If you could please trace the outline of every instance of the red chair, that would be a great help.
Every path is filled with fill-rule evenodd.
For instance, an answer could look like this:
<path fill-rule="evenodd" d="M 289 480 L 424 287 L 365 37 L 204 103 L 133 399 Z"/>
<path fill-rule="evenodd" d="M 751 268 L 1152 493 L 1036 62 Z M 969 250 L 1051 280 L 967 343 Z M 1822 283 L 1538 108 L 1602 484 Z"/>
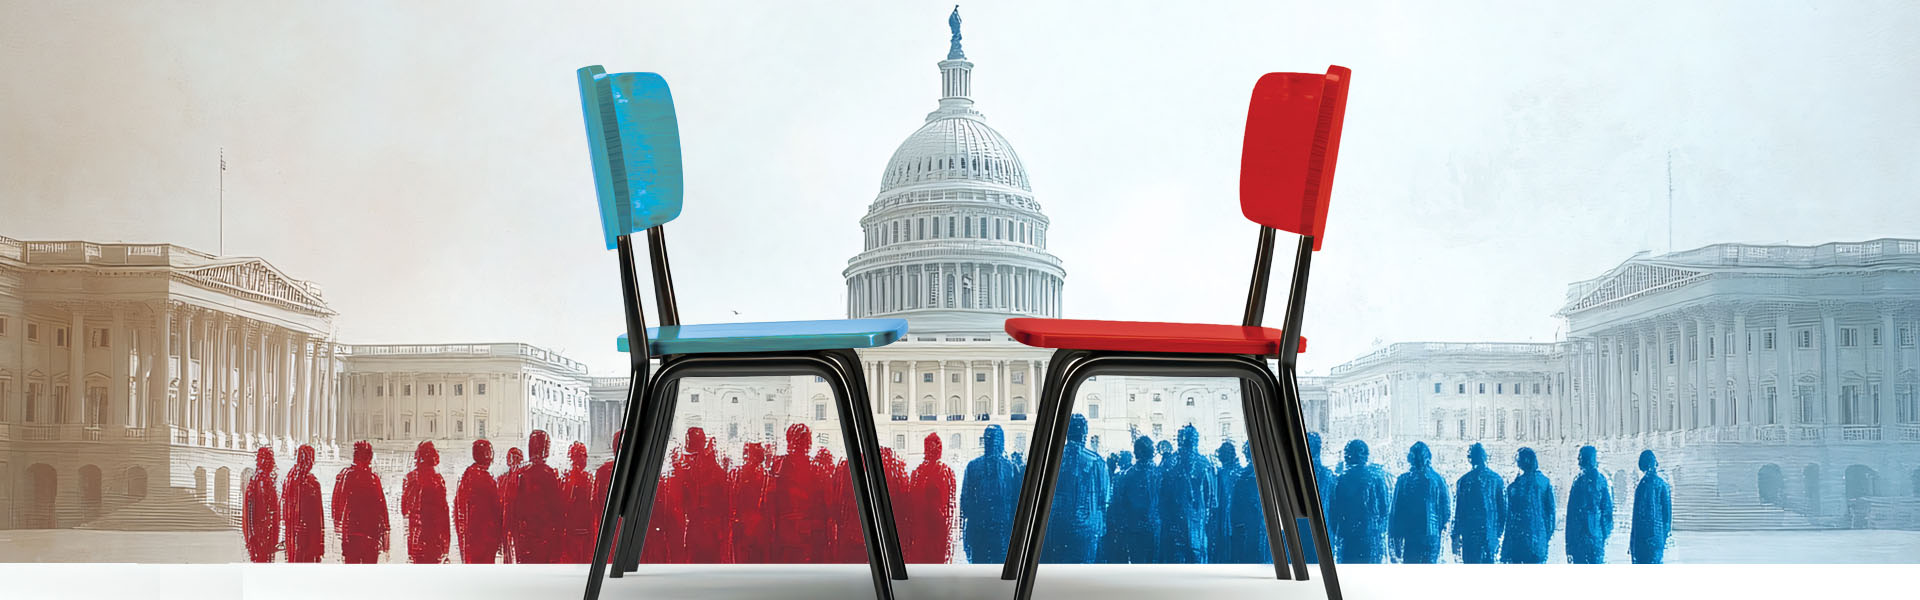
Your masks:
<path fill-rule="evenodd" d="M 1298 517 L 1310 523 L 1328 598 L 1341 599 L 1327 527 L 1313 478 L 1295 373 L 1304 338 L 1298 337 L 1311 257 L 1322 241 L 1351 71 L 1334 65 L 1325 74 L 1271 73 L 1260 78 L 1252 95 L 1244 143 L 1240 196 L 1244 216 L 1261 225 L 1251 286 L 1242 325 L 1230 325 L 1011 318 L 1004 327 L 1015 340 L 1030 346 L 1057 349 L 1039 400 L 1039 410 L 1002 579 L 1016 579 L 1016 600 L 1030 600 L 1060 465 L 1073 398 L 1082 382 L 1099 375 L 1230 377 L 1241 379 L 1253 466 L 1257 477 L 1277 579 L 1309 579 L 1294 523 Z M 1300 235 L 1283 329 L 1262 327 L 1276 229 Z M 1267 358 L 1278 358 L 1279 374 L 1267 367 Z"/>

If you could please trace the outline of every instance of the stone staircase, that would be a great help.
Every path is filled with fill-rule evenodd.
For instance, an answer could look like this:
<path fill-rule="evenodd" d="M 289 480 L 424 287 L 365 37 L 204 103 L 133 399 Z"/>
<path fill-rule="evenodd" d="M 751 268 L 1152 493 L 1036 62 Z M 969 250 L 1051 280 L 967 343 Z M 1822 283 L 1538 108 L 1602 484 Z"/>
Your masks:
<path fill-rule="evenodd" d="M 76 527 L 80 529 L 134 531 L 210 531 L 231 530 L 239 528 L 239 514 L 224 515 L 200 501 L 191 490 L 172 487 L 160 487 L 144 498 Z"/>
<path fill-rule="evenodd" d="M 1704 500 L 1688 502 L 1676 498 L 1673 514 L 1673 526 L 1675 530 L 1696 531 L 1812 530 L 1833 528 L 1813 521 L 1800 513 L 1777 506 L 1758 502 L 1734 502 L 1724 499 Z M 1624 514 L 1630 519 L 1631 512 Z"/>

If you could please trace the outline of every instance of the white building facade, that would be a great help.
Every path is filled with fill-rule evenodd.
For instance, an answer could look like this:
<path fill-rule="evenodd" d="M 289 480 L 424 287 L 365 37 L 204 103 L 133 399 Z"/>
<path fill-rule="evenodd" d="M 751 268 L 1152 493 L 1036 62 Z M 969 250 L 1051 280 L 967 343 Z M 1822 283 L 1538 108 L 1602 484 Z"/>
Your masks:
<path fill-rule="evenodd" d="M 535 429 L 549 433 L 556 466 L 564 466 L 565 448 L 574 441 L 587 441 L 589 381 L 584 364 L 540 347 L 517 343 L 486 344 L 388 345 L 350 345 L 342 350 L 344 366 L 340 388 L 350 439 L 372 441 L 377 457 L 411 465 L 412 452 L 419 442 L 430 440 L 444 453 L 441 470 L 455 474 L 469 462 L 467 450 L 475 439 L 495 440 L 496 461 L 503 461 L 508 446 L 522 446 Z"/>
<path fill-rule="evenodd" d="M 219 257 L 168 244 L 101 244 L 71 241 L 21 241 L 0 237 L 0 507 L 0 527 L 49 528 L 81 525 L 155 495 L 157 503 L 171 500 L 171 490 L 185 490 L 220 513 L 233 513 L 256 447 L 272 447 L 286 456 L 299 444 L 314 444 L 326 458 L 334 456 L 342 422 L 333 391 L 341 347 L 332 342 L 333 316 L 315 284 L 293 279 L 259 258 Z"/>

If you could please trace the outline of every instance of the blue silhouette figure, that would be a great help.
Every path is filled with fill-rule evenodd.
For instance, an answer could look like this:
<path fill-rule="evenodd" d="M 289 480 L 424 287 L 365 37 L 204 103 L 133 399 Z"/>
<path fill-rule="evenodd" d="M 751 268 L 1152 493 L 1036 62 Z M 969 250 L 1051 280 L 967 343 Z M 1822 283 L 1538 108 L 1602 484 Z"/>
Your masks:
<path fill-rule="evenodd" d="M 1538 460 L 1533 449 L 1524 447 L 1517 452 L 1516 464 L 1522 471 L 1508 486 L 1505 537 L 1502 544 L 1501 562 L 1509 564 L 1545 564 L 1550 552 L 1550 540 L 1556 525 L 1556 511 L 1552 486 L 1547 476 L 1538 470 Z"/>
<path fill-rule="evenodd" d="M 1171 564 L 1206 564 L 1209 559 L 1208 519 L 1217 503 L 1217 476 L 1210 460 L 1198 451 L 1199 433 L 1193 425 L 1186 425 L 1177 434 L 1179 445 L 1161 474 L 1162 545 L 1166 555 L 1165 562 Z"/>
<path fill-rule="evenodd" d="M 983 437 L 984 454 L 970 461 L 965 469 L 960 498 L 960 513 L 963 548 L 970 563 L 1003 563 L 1006 555 L 1014 504 L 1021 484 L 1020 473 L 1004 453 L 1004 433 L 998 425 L 986 427 Z"/>
<path fill-rule="evenodd" d="M 1011 460 L 1017 471 L 1024 472 L 1025 464 L 1022 452 L 1013 452 L 1011 455 Z"/>
<path fill-rule="evenodd" d="M 1241 468 L 1235 446 L 1231 441 L 1223 441 L 1216 451 L 1217 467 L 1215 488 L 1216 492 L 1216 503 L 1210 514 L 1208 534 L 1211 542 L 1209 563 L 1229 563 L 1230 559 L 1233 532 L 1231 508 L 1234 484 L 1240 474 Z"/>
<path fill-rule="evenodd" d="M 1671 531 L 1672 515 L 1671 486 L 1659 475 L 1657 459 L 1651 450 L 1643 450 L 1639 457 L 1638 465 L 1643 474 L 1635 490 L 1629 549 L 1633 564 L 1662 564 Z"/>
<path fill-rule="evenodd" d="M 1609 484 L 1605 476 L 1598 470 L 1597 450 L 1591 445 L 1580 448 L 1578 458 L 1580 472 L 1569 490 L 1566 517 L 1565 545 L 1569 562 L 1577 564 L 1600 564 L 1605 562 L 1606 543 L 1614 527 L 1614 504 Z"/>
<path fill-rule="evenodd" d="M 1336 560 L 1341 563 L 1379 563 L 1385 560 L 1385 535 L 1388 522 L 1389 496 L 1385 471 L 1377 465 L 1369 464 L 1369 449 L 1366 443 L 1357 439 L 1349 442 L 1344 449 L 1345 470 L 1337 477 L 1330 516 L 1331 527 L 1339 536 L 1335 544 Z"/>
<path fill-rule="evenodd" d="M 1431 564 L 1437 562 L 1443 547 L 1442 536 L 1449 520 L 1451 511 L 1446 481 L 1431 465 L 1431 451 L 1424 442 L 1416 442 L 1410 447 L 1407 458 L 1411 469 L 1396 479 L 1392 516 L 1388 532 L 1391 552 L 1404 563 Z"/>
<path fill-rule="evenodd" d="M 1106 464 L 1098 455 L 1087 447 L 1088 421 L 1084 415 L 1074 413 L 1070 420 L 1068 432 L 1069 443 L 1064 449 L 1053 501 L 1049 514 L 1042 560 L 1052 563 L 1093 563 L 1106 526 L 1105 517 L 1110 491 Z"/>
<path fill-rule="evenodd" d="M 1321 436 L 1316 432 L 1309 432 L 1306 437 L 1314 474 L 1315 487 L 1321 506 L 1323 519 L 1331 519 L 1333 493 L 1337 478 L 1333 470 L 1327 467 L 1321 462 L 1320 455 L 1322 444 Z M 1298 522 L 1297 536 L 1301 543 L 1303 553 L 1308 564 L 1318 564 L 1318 550 L 1309 526 L 1311 521 L 1302 517 Z M 1329 530 L 1329 540 L 1338 548 L 1338 532 Z M 1267 555 L 1266 562 L 1271 562 L 1271 555 Z"/>
<path fill-rule="evenodd" d="M 1265 516 L 1256 473 L 1253 464 L 1249 464 L 1233 472 L 1229 485 L 1223 486 L 1223 504 L 1228 504 L 1228 529 L 1225 540 L 1214 543 L 1226 545 L 1225 559 L 1218 562 L 1237 563 L 1272 563 L 1272 558 L 1265 525 Z M 1241 450 L 1251 457 L 1250 446 L 1244 441 Z"/>
<path fill-rule="evenodd" d="M 1504 479 L 1486 465 L 1488 456 L 1483 446 L 1476 442 L 1469 448 L 1469 460 L 1473 468 L 1456 481 L 1455 512 L 1452 539 L 1455 554 L 1466 564 L 1489 564 L 1495 562 L 1505 526 L 1507 508 Z"/>
<path fill-rule="evenodd" d="M 1153 443 L 1148 437 L 1140 436 L 1134 440 L 1133 463 L 1120 473 L 1107 513 L 1109 533 L 1114 542 L 1112 551 L 1108 554 L 1110 562 L 1138 564 L 1155 562 L 1159 546 L 1159 471 L 1153 460 Z"/>
<path fill-rule="evenodd" d="M 1159 456 L 1159 464 L 1163 469 L 1169 464 L 1174 452 L 1174 448 L 1167 440 L 1159 440 L 1155 446 Z"/>

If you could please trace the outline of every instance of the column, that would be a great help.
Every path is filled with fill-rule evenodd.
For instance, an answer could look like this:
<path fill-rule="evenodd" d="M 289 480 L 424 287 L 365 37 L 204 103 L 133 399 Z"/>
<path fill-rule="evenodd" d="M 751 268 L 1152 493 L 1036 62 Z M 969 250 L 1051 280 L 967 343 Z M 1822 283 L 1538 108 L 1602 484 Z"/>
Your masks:
<path fill-rule="evenodd" d="M 126 426 L 132 423 L 129 385 L 134 375 L 130 370 L 129 357 L 133 344 L 132 330 L 128 327 L 123 304 L 115 303 L 110 306 L 112 322 L 106 347 L 110 367 L 107 399 L 108 405 L 105 409 L 104 425 Z"/>
<path fill-rule="evenodd" d="M 174 423 L 180 428 L 198 432 L 196 417 L 191 411 L 192 403 L 190 380 L 194 380 L 199 374 L 191 365 L 192 349 L 195 339 L 197 310 L 189 305 L 181 304 L 179 316 L 181 329 L 179 353 L 177 359 L 179 372 L 175 380 L 175 395 L 169 411 Z"/>
<path fill-rule="evenodd" d="M 296 334 L 292 343 L 293 359 L 295 366 L 293 405 L 299 408 L 303 417 L 298 437 L 302 442 L 311 441 L 314 437 L 318 415 L 314 409 L 314 400 L 311 394 L 313 358 L 310 346 L 311 337 L 304 334 Z"/>
<path fill-rule="evenodd" d="M 85 350 L 90 340 L 85 328 L 84 305 L 70 304 L 70 325 L 67 342 L 69 355 L 68 370 L 68 392 L 66 410 L 73 411 L 66 414 L 59 414 L 59 405 L 55 405 L 53 423 L 83 423 L 86 404 L 87 381 Z"/>
<path fill-rule="evenodd" d="M 947 402 L 949 395 L 947 387 L 949 382 L 949 378 L 947 372 L 947 361 L 943 359 L 939 362 L 937 375 L 938 381 L 936 386 L 937 392 L 935 403 L 936 414 L 944 416 L 936 417 L 944 420 L 946 411 L 940 408 Z"/>
<path fill-rule="evenodd" d="M 907 364 L 907 372 L 906 377 L 909 389 L 909 393 L 906 402 L 906 414 L 917 416 L 921 413 L 919 411 L 920 397 L 917 390 L 917 385 L 920 379 L 920 375 L 916 361 L 909 360 Z"/>
<path fill-rule="evenodd" d="M 878 361 L 878 373 L 881 380 L 881 384 L 875 388 L 882 396 L 876 404 L 880 413 L 891 415 L 891 394 L 890 390 L 891 378 L 889 374 L 889 361 Z"/>
<path fill-rule="evenodd" d="M 1776 364 L 1775 383 L 1775 402 L 1765 423 L 1778 424 L 1785 422 L 1798 422 L 1800 418 L 1798 414 L 1791 420 L 1782 419 L 1781 405 L 1794 405 L 1794 372 L 1792 352 L 1795 342 L 1792 335 L 1788 318 L 1788 306 L 1780 305 L 1777 309 L 1773 349 L 1775 353 Z"/>
<path fill-rule="evenodd" d="M 154 415 L 161 415 L 161 422 L 167 419 L 166 404 L 171 376 L 171 366 L 169 362 L 172 310 L 167 301 L 162 301 L 158 307 L 147 305 L 153 323 L 151 335 L 143 336 L 148 339 L 146 345 L 148 356 L 146 367 L 147 380 L 144 387 L 146 408 L 144 412 L 142 426 L 155 427 L 162 424 L 154 420 Z"/>
<path fill-rule="evenodd" d="M 1652 367 L 1655 362 L 1652 355 L 1653 335 L 1657 330 L 1655 325 L 1642 324 L 1637 332 L 1638 375 L 1636 385 L 1640 402 L 1635 411 L 1636 422 L 1634 429 L 1635 434 L 1644 434 L 1653 430 L 1655 421 L 1651 418 L 1654 413 L 1655 405 L 1652 381 L 1653 372 Z"/>
<path fill-rule="evenodd" d="M 1896 404 L 1898 400 L 1900 364 L 1900 337 L 1895 317 L 1896 303 L 1880 303 L 1879 308 L 1880 337 L 1883 363 L 1880 389 L 1877 397 L 1876 416 L 1882 430 L 1881 440 L 1886 441 L 1897 439 L 1894 426 L 1898 419 Z"/>
<path fill-rule="evenodd" d="M 1816 389 L 1820 396 L 1820 421 L 1830 428 L 1836 428 L 1847 423 L 1841 417 L 1843 410 L 1840 405 L 1837 349 L 1838 345 L 1837 328 L 1837 314 L 1843 306 L 1835 302 L 1821 302 L 1818 306 L 1820 311 L 1822 327 L 1820 346 L 1821 365 L 1820 372 L 1821 381 Z M 1839 440 L 1837 431 L 1832 434 L 1835 440 Z"/>
<path fill-rule="evenodd" d="M 1749 333 L 1746 326 L 1745 306 L 1736 304 L 1733 308 L 1734 349 L 1739 352 L 1740 360 L 1737 364 L 1738 375 L 1734 378 L 1737 397 L 1734 404 L 1734 424 L 1753 424 L 1756 420 L 1753 410 L 1753 376 L 1754 370 L 1753 349 L 1749 342 Z"/>
<path fill-rule="evenodd" d="M 995 376 L 994 413 L 1003 419 L 1009 414 L 1008 407 L 1008 381 L 1010 377 L 1008 361 L 1004 360 L 994 360 Z"/>
<path fill-rule="evenodd" d="M 1697 403 L 1697 390 L 1689 390 L 1696 368 L 1690 359 L 1692 355 L 1688 345 L 1686 323 L 1688 319 L 1684 316 L 1675 316 L 1670 323 L 1674 337 L 1673 346 L 1674 404 L 1671 408 L 1672 419 L 1666 425 L 1668 430 L 1683 430 L 1692 427 L 1691 417 L 1692 412 Z"/>
<path fill-rule="evenodd" d="M 963 419 L 970 420 L 977 418 L 977 414 L 973 413 L 975 400 L 972 387 L 974 365 L 971 358 L 964 363 L 962 376 L 963 380 L 964 395 L 961 402 Z M 979 280 L 976 273 L 975 280 L 977 286 Z"/>
<path fill-rule="evenodd" d="M 885 409 L 884 398 L 880 397 L 880 386 L 878 382 L 880 375 L 878 368 L 878 361 L 863 361 L 864 366 L 863 373 L 867 380 L 868 385 L 866 387 L 870 402 L 870 409 L 877 413 L 884 413 Z"/>

